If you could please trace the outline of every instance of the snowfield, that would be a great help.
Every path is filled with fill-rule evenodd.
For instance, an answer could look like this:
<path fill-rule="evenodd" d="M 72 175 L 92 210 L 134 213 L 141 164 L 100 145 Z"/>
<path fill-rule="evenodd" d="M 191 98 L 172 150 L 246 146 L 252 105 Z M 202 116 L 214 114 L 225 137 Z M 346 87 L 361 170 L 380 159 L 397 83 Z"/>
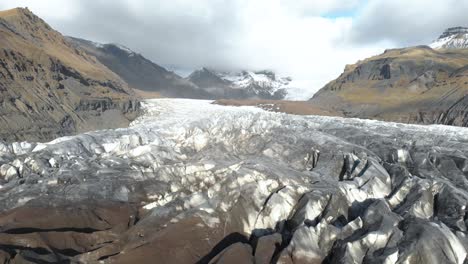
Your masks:
<path fill-rule="evenodd" d="M 324 261 L 337 263 L 466 263 L 468 244 L 467 233 L 468 177 L 468 129 L 457 127 L 408 125 L 378 121 L 315 116 L 298 116 L 269 112 L 253 107 L 235 107 L 215 105 L 209 101 L 182 99 L 156 99 L 142 102 L 142 114 L 128 128 L 98 131 L 57 139 L 48 143 L 0 143 L 0 209 L 0 231 L 17 235 L 17 239 L 8 240 L 11 248 L 26 248 L 33 242 L 46 249 L 40 253 L 31 250 L 29 257 L 42 260 L 68 259 L 83 263 L 97 261 L 112 263 L 139 259 L 141 264 L 161 257 L 168 263 L 225 263 L 231 261 L 242 263 L 318 263 Z M 23 208 L 52 208 L 82 204 L 108 204 L 127 204 L 135 212 L 124 225 L 113 225 L 111 214 L 97 213 L 107 229 L 88 221 L 81 228 L 94 231 L 80 233 L 92 246 L 88 247 L 71 243 L 65 247 L 76 253 L 68 255 L 43 241 L 38 242 L 28 235 L 40 229 L 36 220 L 21 220 L 17 212 Z M 85 219 L 94 219 L 90 212 Z M 79 232 L 75 227 L 66 231 Z"/>
<path fill-rule="evenodd" d="M 440 38 L 435 41 L 429 45 L 431 48 L 436 49 L 450 48 L 455 49 L 460 48 L 458 49 L 467 48 L 468 46 L 468 33 L 464 33 L 466 34 L 454 35 L 448 36 L 444 38 Z"/>
<path fill-rule="evenodd" d="M 468 28 L 462 27 L 455 27 L 446 29 L 440 37 L 429 45 L 432 49 L 459 49 L 468 48 Z"/>

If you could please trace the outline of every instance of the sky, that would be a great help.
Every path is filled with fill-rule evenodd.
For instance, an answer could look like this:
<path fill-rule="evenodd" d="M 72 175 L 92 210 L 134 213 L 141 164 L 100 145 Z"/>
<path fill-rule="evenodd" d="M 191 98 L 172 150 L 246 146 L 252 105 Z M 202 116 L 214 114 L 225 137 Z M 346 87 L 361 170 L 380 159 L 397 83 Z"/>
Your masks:
<path fill-rule="evenodd" d="M 427 44 L 436 39 L 445 28 L 456 26 L 468 26 L 468 1 L 463 0 L 235 0 L 35 0 L 0 0 L 0 9 L 27 7 L 63 34 L 104 43 L 118 43 L 124 45 L 157 63 L 184 75 L 197 68 L 206 67 L 227 71 L 270 69 L 281 75 L 291 76 L 298 88 L 296 97 L 306 99 L 342 72 L 346 64 L 351 64 L 368 57 L 382 53 L 385 49 Z"/>

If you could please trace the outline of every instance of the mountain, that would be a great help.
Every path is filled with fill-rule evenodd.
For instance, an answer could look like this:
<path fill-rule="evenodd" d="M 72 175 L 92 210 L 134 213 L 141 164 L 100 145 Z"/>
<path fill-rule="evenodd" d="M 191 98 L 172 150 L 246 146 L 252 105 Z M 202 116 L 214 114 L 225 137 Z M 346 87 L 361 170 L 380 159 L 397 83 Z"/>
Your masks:
<path fill-rule="evenodd" d="M 428 46 L 434 49 L 453 49 L 468 48 L 468 27 L 452 27 L 454 28 L 449 28 L 443 32 L 443 34 L 435 41 Z"/>
<path fill-rule="evenodd" d="M 268 71 L 262 71 L 254 72 L 250 71 L 232 72 L 221 72 L 205 68 L 194 71 L 188 78 L 183 78 L 172 72 L 167 70 L 128 48 L 119 44 L 102 44 L 87 40 L 67 36 L 67 40 L 75 47 L 83 50 L 90 55 L 95 57 L 102 63 L 118 75 L 141 95 L 140 91 L 153 93 L 157 92 L 164 97 L 172 97 L 214 99 L 222 98 L 233 99 L 261 98 L 266 99 L 284 99 L 287 93 L 286 88 L 291 81 L 288 77 L 277 78 L 274 72 Z"/>
<path fill-rule="evenodd" d="M 433 124 L 442 124 L 462 126 L 468 126 L 468 49 L 445 49 L 435 50 L 426 46 L 387 50 L 383 54 L 369 58 L 352 65 L 347 65 L 343 73 L 336 79 L 330 82 L 313 96 L 310 102 L 323 108 L 337 110 L 350 117 L 368 118 L 402 122 Z"/>
<path fill-rule="evenodd" d="M 206 90 L 218 98 L 233 99 L 284 99 L 287 94 L 287 90 L 288 86 L 292 80 L 290 77 L 278 77 L 273 71 L 251 71 L 229 72 L 223 72 L 205 68 L 203 68 L 195 71 L 187 77 L 187 80 Z"/>
<path fill-rule="evenodd" d="M 200 87 L 202 87 L 205 89 L 217 88 L 220 87 L 225 88 L 229 88 L 229 82 L 223 79 L 214 71 L 210 70 L 206 68 L 202 68 L 200 69 L 195 71 L 190 74 L 187 78 L 187 80 L 188 80 Z"/>
<path fill-rule="evenodd" d="M 462 264 L 467 262 L 468 198 L 468 127 L 406 125 L 358 119 L 316 116 L 296 116 L 267 112 L 251 107 L 229 107 L 214 105 L 204 100 L 176 99 L 156 99 L 143 102 L 141 114 L 128 128 L 98 131 L 58 139 L 48 143 L 0 144 L 0 263 L 165 263 L 189 264 L 198 263 L 240 263 L 244 264 L 289 263 L 355 263 Z"/>
<path fill-rule="evenodd" d="M 49 140 L 58 136 L 98 129 L 123 126 L 127 125 L 135 115 L 138 106 L 134 93 L 121 78 L 98 61 L 93 57 L 69 44 L 61 34 L 53 29 L 46 23 L 27 9 L 17 8 L 0 12 L 0 138 L 6 140 Z"/>
<path fill-rule="evenodd" d="M 164 97 L 210 98 L 212 96 L 192 83 L 156 64 L 137 53 L 124 46 L 117 44 L 102 44 L 78 38 L 68 37 L 66 39 L 76 47 L 95 57 L 104 65 L 121 77 L 132 88 L 145 92 L 157 92 Z"/>

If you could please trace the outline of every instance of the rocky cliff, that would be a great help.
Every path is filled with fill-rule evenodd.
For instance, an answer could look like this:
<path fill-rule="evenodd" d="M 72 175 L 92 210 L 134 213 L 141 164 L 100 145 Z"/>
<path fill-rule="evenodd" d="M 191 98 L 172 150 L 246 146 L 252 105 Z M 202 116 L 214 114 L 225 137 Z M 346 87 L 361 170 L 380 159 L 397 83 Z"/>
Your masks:
<path fill-rule="evenodd" d="M 18 8 L 0 12 L 0 138 L 6 140 L 49 140 L 58 136 L 98 129 L 128 125 L 129 121 L 134 117 L 138 104 L 135 99 L 133 92 L 122 79 L 93 57 L 69 44 L 62 35 L 27 9 Z"/>
<path fill-rule="evenodd" d="M 360 61 L 353 65 L 348 65 L 340 76 L 323 87 L 310 101 L 314 104 L 341 112 L 347 116 L 404 122 L 432 124 L 444 124 L 462 126 L 468 126 L 468 49 L 447 49 L 435 50 L 425 46 L 388 50 L 382 54 Z"/>

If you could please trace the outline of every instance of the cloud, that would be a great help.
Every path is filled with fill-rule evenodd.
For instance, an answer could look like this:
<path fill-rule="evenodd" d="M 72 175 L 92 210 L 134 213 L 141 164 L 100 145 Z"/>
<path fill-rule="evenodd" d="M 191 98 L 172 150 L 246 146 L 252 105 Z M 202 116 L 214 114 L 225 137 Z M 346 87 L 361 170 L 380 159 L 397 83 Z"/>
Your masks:
<path fill-rule="evenodd" d="M 319 16 L 296 16 L 292 10 L 283 7 L 280 3 L 272 1 L 255 1 L 248 5 L 242 12 L 245 17 L 239 27 L 240 35 L 237 50 L 242 52 L 234 53 L 237 58 L 231 58 L 241 68 L 246 61 L 250 67 L 256 68 L 269 67 L 277 71 L 294 77 L 300 81 L 300 85 L 308 89 L 302 90 L 306 99 L 325 84 L 339 75 L 347 63 L 353 63 L 362 58 L 377 54 L 384 49 L 379 45 L 372 45 L 350 46 L 348 40 L 348 32 L 353 22 L 352 18 L 342 18 L 332 19 Z"/>
<path fill-rule="evenodd" d="M 361 4 L 362 4 L 363 0 L 301 0 L 297 0 L 293 1 L 289 0 L 280 0 L 282 7 L 289 11 L 291 11 L 304 16 L 321 15 L 325 15 L 330 13 L 343 12 L 349 11 L 355 9 Z"/>
<path fill-rule="evenodd" d="M 345 65 L 379 53 L 385 49 L 413 43 L 425 44 L 438 36 L 445 27 L 461 24 L 467 20 L 463 10 L 468 10 L 466 1 L 449 0 L 445 1 L 399 0 L 386 1 L 382 0 L 185 0 L 22 0 L 1 0 L 0 8 L 11 8 L 17 6 L 27 6 L 58 30 L 65 34 L 101 42 L 113 42 L 123 44 L 140 53 L 157 63 L 179 69 L 190 70 L 204 66 L 225 70 L 238 69 L 270 69 L 293 77 L 300 88 L 301 98 L 305 99 L 341 73 Z"/>
<path fill-rule="evenodd" d="M 426 44 L 437 38 L 445 28 L 456 26 L 468 26 L 468 1 L 464 0 L 413 0 L 409 1 L 405 0 L 374 0 L 369 2 L 363 8 L 357 17 L 352 28 L 353 40 L 359 43 L 366 43 L 385 40 L 397 43 L 401 46 Z"/>

